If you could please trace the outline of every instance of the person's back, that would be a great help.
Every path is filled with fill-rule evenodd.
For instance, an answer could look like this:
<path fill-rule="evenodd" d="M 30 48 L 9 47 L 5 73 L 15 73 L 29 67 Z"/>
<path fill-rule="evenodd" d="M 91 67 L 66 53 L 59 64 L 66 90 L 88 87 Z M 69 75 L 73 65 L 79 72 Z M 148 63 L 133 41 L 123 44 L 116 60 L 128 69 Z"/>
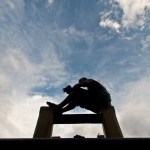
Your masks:
<path fill-rule="evenodd" d="M 108 93 L 108 92 L 104 86 L 102 84 L 95 80 L 91 79 L 87 79 L 88 81 L 87 87 L 90 92 L 96 93 L 100 92 L 104 92 Z"/>
<path fill-rule="evenodd" d="M 93 97 L 102 98 L 103 97 L 102 101 L 111 102 L 111 98 L 109 93 L 103 85 L 97 81 L 96 81 L 92 79 L 88 79 L 90 80 L 89 87 L 88 88 L 91 93 L 95 94 L 95 96 Z"/>
<path fill-rule="evenodd" d="M 79 100 L 77 102 L 80 107 L 85 108 L 97 113 L 101 109 L 105 107 L 107 107 L 111 105 L 111 99 L 110 95 L 106 89 L 102 84 L 97 81 L 92 79 L 88 79 L 84 77 L 80 79 L 79 80 L 79 84 L 77 84 L 73 87 L 77 88 L 76 87 L 80 88 L 79 87 L 78 85 L 80 85 L 80 87 L 87 87 L 87 90 L 86 91 L 82 90 L 77 91 L 80 92 Z"/>

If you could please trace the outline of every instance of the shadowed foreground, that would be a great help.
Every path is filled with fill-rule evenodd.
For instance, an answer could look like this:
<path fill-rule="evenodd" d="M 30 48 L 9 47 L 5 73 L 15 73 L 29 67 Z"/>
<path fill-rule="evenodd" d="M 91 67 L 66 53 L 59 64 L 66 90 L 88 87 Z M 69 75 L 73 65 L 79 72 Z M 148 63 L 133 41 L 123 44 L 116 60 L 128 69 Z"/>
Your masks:
<path fill-rule="evenodd" d="M 116 147 L 123 148 L 130 146 L 134 146 L 134 148 L 138 146 L 138 149 L 140 146 L 144 147 L 145 145 L 150 143 L 150 138 L 113 138 L 101 138 L 103 139 L 95 138 L 76 138 L 78 139 L 70 138 L 51 139 L 41 138 L 35 138 L 37 139 L 29 138 L 21 138 L 19 139 L 0 139 L 0 145 L 5 147 L 5 148 L 9 147 L 10 148 L 14 147 L 17 148 L 29 148 L 31 145 L 35 147 L 37 146 L 39 149 L 40 145 L 43 149 L 43 147 L 52 148 L 66 148 L 70 149 L 79 148 L 79 146 L 99 146 L 99 148 L 97 147 L 96 149 L 100 149 L 104 146 L 107 147 L 114 146 L 116 149 Z M 62 146 L 66 146 L 67 144 L 67 148 Z M 73 147 L 70 147 L 70 145 L 73 145 Z"/>

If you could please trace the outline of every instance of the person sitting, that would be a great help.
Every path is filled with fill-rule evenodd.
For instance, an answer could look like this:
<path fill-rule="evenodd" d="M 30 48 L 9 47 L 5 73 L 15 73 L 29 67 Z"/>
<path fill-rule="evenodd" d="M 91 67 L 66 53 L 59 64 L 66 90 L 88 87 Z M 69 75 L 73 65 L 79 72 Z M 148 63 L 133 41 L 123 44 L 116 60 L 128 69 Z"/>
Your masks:
<path fill-rule="evenodd" d="M 109 93 L 103 85 L 99 82 L 93 79 L 89 79 L 85 77 L 83 77 L 79 79 L 79 82 L 72 87 L 69 85 L 65 88 L 62 90 L 68 94 L 68 95 L 63 101 L 56 105 L 56 104 L 49 102 L 47 102 L 47 105 L 49 105 L 49 107 L 53 108 L 55 112 L 61 114 L 68 111 L 73 109 L 77 106 L 79 106 L 82 108 L 84 108 L 91 111 L 95 113 L 100 113 L 101 109 L 111 106 L 111 97 Z"/>

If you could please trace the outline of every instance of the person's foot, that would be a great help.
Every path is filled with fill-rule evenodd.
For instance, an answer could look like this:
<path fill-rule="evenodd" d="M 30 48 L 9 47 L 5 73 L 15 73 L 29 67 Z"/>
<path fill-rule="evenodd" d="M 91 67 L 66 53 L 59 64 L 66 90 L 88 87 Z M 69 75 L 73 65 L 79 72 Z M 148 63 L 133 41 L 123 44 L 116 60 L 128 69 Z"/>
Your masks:
<path fill-rule="evenodd" d="M 58 107 L 59 106 L 55 104 L 50 102 L 46 102 L 49 107 L 53 109 L 55 114 L 59 115 L 63 114 L 61 112 L 61 109 Z"/>
<path fill-rule="evenodd" d="M 48 106 L 52 108 L 52 109 L 56 109 L 57 105 L 53 103 L 49 102 L 46 102 Z"/>

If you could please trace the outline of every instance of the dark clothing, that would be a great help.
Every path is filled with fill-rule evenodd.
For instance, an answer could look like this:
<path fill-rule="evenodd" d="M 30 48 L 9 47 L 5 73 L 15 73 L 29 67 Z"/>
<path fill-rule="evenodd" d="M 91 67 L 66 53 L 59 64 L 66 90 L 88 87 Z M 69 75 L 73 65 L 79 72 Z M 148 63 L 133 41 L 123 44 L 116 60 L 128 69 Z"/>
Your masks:
<path fill-rule="evenodd" d="M 111 99 L 109 94 L 102 93 L 100 94 L 99 92 L 99 95 L 94 95 L 94 93 L 91 93 L 87 90 L 81 88 L 81 89 L 77 91 L 79 92 L 75 92 L 73 96 L 72 94 L 72 99 L 76 99 L 75 100 L 76 105 L 81 107 L 92 111 L 96 113 L 98 113 L 100 110 L 101 109 L 105 107 L 110 106 Z"/>
<path fill-rule="evenodd" d="M 81 107 L 91 111 L 95 113 L 100 113 L 100 110 L 103 108 L 111 106 L 111 99 L 110 95 L 104 86 L 100 83 L 92 79 L 88 79 L 84 77 L 80 79 L 79 78 L 79 83 L 78 83 L 73 86 L 74 87 L 68 86 L 62 90 L 68 94 L 69 94 L 62 102 L 57 105 L 57 112 L 63 113 L 72 109 L 76 107 L 76 106 L 80 106 Z M 55 104 L 47 103 L 51 106 Z M 83 88 L 87 87 L 86 88 L 86 89 Z"/>
<path fill-rule="evenodd" d="M 75 105 L 79 106 L 86 109 L 90 110 L 96 113 L 97 113 L 103 108 L 111 105 L 111 99 L 110 95 L 104 86 L 98 82 L 92 79 L 88 79 L 90 82 L 86 84 L 87 89 L 79 88 L 75 88 L 74 91 L 76 91 L 72 94 L 71 98 L 76 100 L 72 103 L 75 103 Z"/>

